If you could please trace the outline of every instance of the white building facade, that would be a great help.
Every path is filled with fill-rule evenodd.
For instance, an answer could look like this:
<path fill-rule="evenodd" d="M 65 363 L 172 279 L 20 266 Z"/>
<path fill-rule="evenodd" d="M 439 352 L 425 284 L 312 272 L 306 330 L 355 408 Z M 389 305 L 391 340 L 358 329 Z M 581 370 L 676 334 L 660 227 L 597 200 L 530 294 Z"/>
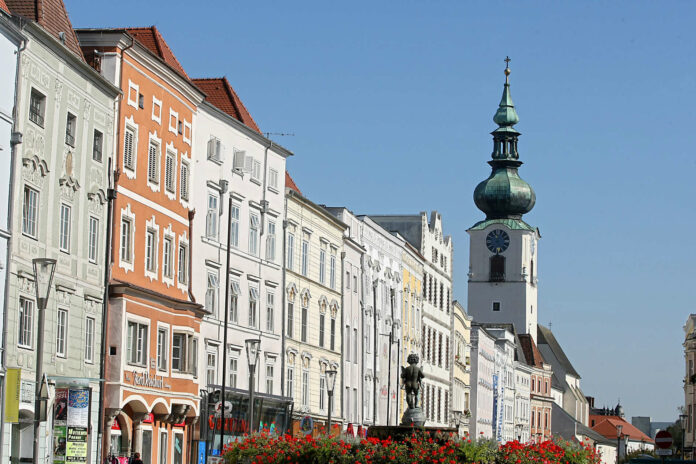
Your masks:
<path fill-rule="evenodd" d="M 444 427 L 450 426 L 452 378 L 452 346 L 451 342 L 453 322 L 452 299 L 452 267 L 453 247 L 451 237 L 444 235 L 441 215 L 433 210 L 429 219 L 425 212 L 415 215 L 391 216 L 370 216 L 378 223 L 388 230 L 399 234 L 424 256 L 423 297 L 423 308 L 421 332 L 421 357 L 425 378 L 421 389 L 427 425 Z"/>
<path fill-rule="evenodd" d="M 471 329 L 471 377 L 472 381 L 471 394 L 472 415 L 470 419 L 470 436 L 474 439 L 482 438 L 493 439 L 494 413 L 494 378 L 496 366 L 496 351 L 495 338 L 488 334 L 484 328 L 474 322 Z"/>
<path fill-rule="evenodd" d="M 221 389 L 223 381 L 223 359 L 226 359 L 224 387 L 229 391 L 244 395 L 248 391 L 249 373 L 245 339 L 261 338 L 260 352 L 255 372 L 255 391 L 263 395 L 282 397 L 283 343 L 283 303 L 285 294 L 283 284 L 283 227 L 285 219 L 285 161 L 292 153 L 262 136 L 256 127 L 249 127 L 230 114 L 206 101 L 199 106 L 194 122 L 193 147 L 198 152 L 192 172 L 192 202 L 197 213 L 194 218 L 192 243 L 196 258 L 192 263 L 192 286 L 196 300 L 205 306 L 206 312 L 201 324 L 201 338 L 203 345 L 199 351 L 199 365 L 206 374 L 198 376 L 202 388 L 210 392 Z M 227 346 L 223 347 L 225 308 L 227 308 Z M 224 90 L 229 85 L 225 79 L 218 79 L 218 85 Z M 276 428 L 282 425 L 272 423 L 263 426 Z M 229 230 L 229 270 L 227 255 Z M 222 98 L 231 92 L 223 92 Z"/>
<path fill-rule="evenodd" d="M 514 411 L 514 434 L 513 438 L 523 443 L 530 441 L 530 404 L 531 400 L 530 387 L 532 368 L 527 365 L 524 362 L 514 361 L 515 388 Z"/>

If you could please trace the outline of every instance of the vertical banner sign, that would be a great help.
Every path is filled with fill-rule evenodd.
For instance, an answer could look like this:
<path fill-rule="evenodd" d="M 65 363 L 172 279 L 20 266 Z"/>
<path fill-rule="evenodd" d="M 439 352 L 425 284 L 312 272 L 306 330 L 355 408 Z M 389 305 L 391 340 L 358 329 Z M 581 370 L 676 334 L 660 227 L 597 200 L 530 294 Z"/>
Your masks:
<path fill-rule="evenodd" d="M 88 440 L 87 428 L 79 427 L 67 427 L 67 440 L 65 462 L 68 463 L 87 463 L 88 449 L 87 438 Z"/>
<path fill-rule="evenodd" d="M 497 429 L 497 422 L 499 406 L 498 378 L 498 374 L 494 374 L 493 377 L 493 418 L 494 422 L 493 422 L 492 426 L 494 433 Z M 500 441 L 501 437 L 497 435 L 496 440 Z"/>
<path fill-rule="evenodd" d="M 70 389 L 68 399 L 68 426 L 87 428 L 89 420 L 89 389 Z"/>
<path fill-rule="evenodd" d="M 6 371 L 6 377 L 5 381 L 6 385 L 5 398 L 5 414 L 4 421 L 7 423 L 19 423 L 19 409 L 21 385 L 21 369 L 17 368 L 8 368 Z"/>
<path fill-rule="evenodd" d="M 53 464 L 65 464 L 67 442 L 67 430 L 68 400 L 68 389 L 62 388 L 55 390 L 55 394 L 53 414 Z"/>

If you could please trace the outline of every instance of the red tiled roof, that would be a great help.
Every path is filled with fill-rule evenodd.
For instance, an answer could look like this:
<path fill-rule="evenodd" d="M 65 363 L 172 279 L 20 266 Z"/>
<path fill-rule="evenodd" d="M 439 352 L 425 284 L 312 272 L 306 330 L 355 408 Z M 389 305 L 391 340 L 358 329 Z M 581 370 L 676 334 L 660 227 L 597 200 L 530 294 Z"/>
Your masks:
<path fill-rule="evenodd" d="M 237 94 L 229 83 L 225 76 L 221 78 L 202 78 L 192 79 L 192 82 L 202 90 L 206 95 L 206 99 L 209 103 L 238 120 L 255 131 L 261 132 L 254 120 Z"/>
<path fill-rule="evenodd" d="M 139 42 L 159 57 L 168 65 L 177 71 L 188 79 L 188 76 L 157 28 L 154 25 L 149 27 L 133 28 L 125 28 L 125 30 Z"/>
<path fill-rule="evenodd" d="M 518 336 L 527 364 L 539 368 L 543 367 L 544 360 L 533 339 L 530 334 L 519 334 Z"/>
<path fill-rule="evenodd" d="M 59 35 L 62 31 L 65 35 L 65 46 L 84 61 L 84 57 L 64 4 L 62 0 L 0 0 L 8 7 L 10 12 L 35 21 L 54 37 L 60 40 Z"/>
<path fill-rule="evenodd" d="M 301 192 L 290 175 L 286 169 L 285 176 L 285 186 L 286 188 L 294 191 L 301 195 L 303 194 Z"/>
<path fill-rule="evenodd" d="M 10 13 L 9 9 L 6 4 L 4 0 L 0 0 L 0 9 L 6 12 L 6 13 Z"/>
<path fill-rule="evenodd" d="M 622 429 L 621 433 L 628 436 L 629 440 L 640 441 L 644 441 L 647 443 L 654 443 L 654 441 L 648 436 L 637 428 L 620 417 L 614 416 L 590 415 L 589 422 L 595 421 L 595 425 L 591 428 L 608 439 L 617 439 L 617 425 L 622 425 Z"/>

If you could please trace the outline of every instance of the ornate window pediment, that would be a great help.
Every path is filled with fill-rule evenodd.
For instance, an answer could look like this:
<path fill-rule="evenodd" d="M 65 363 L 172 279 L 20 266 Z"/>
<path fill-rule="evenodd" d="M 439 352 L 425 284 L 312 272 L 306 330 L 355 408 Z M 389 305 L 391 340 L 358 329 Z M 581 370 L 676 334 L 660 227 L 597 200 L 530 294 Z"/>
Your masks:
<path fill-rule="evenodd" d="M 308 289 L 303 289 L 301 292 L 301 302 L 303 307 L 308 307 L 311 297 L 311 295 Z"/>
<path fill-rule="evenodd" d="M 294 283 L 290 283 L 287 287 L 286 289 L 288 300 L 289 301 L 293 303 L 297 294 L 297 288 Z"/>

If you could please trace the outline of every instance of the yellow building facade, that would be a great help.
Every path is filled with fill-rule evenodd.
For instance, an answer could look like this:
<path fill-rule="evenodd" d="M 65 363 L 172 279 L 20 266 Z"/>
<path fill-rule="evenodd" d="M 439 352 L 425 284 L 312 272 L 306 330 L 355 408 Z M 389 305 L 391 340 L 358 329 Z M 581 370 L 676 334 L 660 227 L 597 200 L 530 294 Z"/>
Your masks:
<path fill-rule="evenodd" d="M 455 421 L 454 426 L 458 428 L 459 434 L 463 436 L 469 434 L 469 418 L 471 417 L 470 404 L 471 378 L 470 338 L 472 318 L 466 312 L 463 306 L 457 300 L 453 304 L 454 315 L 453 316 L 454 354 L 452 392 L 453 396 L 452 411 L 458 411 L 452 416 Z"/>
<path fill-rule="evenodd" d="M 405 241 L 402 256 L 403 281 L 402 297 L 402 339 L 400 345 L 400 356 L 401 366 L 407 365 L 408 354 L 420 354 L 422 341 L 421 337 L 423 293 L 422 289 L 424 270 L 424 259 L 419 252 Z M 399 419 L 407 407 L 405 392 L 401 388 L 399 406 Z M 419 398 L 419 407 L 423 399 Z"/>

